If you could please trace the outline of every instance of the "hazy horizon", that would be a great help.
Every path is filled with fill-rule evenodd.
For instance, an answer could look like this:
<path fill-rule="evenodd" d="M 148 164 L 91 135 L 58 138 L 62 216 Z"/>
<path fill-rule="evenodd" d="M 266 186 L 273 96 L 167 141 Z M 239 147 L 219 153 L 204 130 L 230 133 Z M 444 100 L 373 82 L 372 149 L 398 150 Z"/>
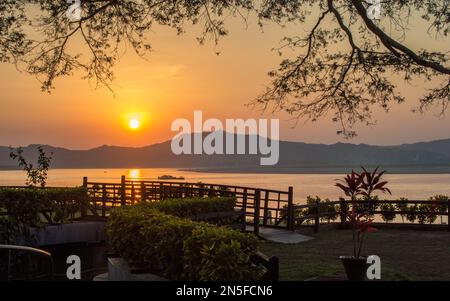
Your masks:
<path fill-rule="evenodd" d="M 134 146 L 130 146 L 115 144 L 104 144 L 86 148 L 68 147 L 57 145 L 37 143 L 32 143 L 20 145 L 4 145 L 0 144 L 0 147 L 14 147 L 12 148 L 21 147 L 27 147 L 37 145 L 48 146 L 56 148 L 62 148 L 72 150 L 90 150 L 107 146 L 108 147 L 134 148 L 141 148 L 155 145 L 163 143 L 170 141 L 173 137 L 167 137 L 169 138 L 149 144 L 146 144 Z M 317 143 L 298 140 L 293 140 L 279 139 L 279 141 L 290 142 L 311 144 L 326 145 L 332 145 L 340 143 L 345 144 L 359 145 L 380 146 L 386 147 L 393 146 L 398 146 L 408 144 L 424 143 L 438 141 L 446 140 L 450 140 L 450 136 L 439 138 L 436 139 L 415 141 L 409 142 L 400 142 L 396 144 L 373 144 L 360 142 L 360 143 L 353 142 L 355 139 L 344 139 L 343 141 L 339 141 L 331 143 Z"/>

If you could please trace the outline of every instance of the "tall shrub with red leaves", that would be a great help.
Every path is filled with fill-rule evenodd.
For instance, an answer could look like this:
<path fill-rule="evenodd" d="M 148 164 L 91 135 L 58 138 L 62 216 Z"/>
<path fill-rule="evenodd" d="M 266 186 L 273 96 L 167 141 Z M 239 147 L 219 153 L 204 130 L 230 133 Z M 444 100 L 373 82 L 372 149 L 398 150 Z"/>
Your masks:
<path fill-rule="evenodd" d="M 356 200 L 357 196 L 361 194 L 362 192 L 362 187 L 363 179 L 362 174 L 359 174 L 352 170 L 352 173 L 347 175 L 346 176 L 343 180 L 339 179 L 335 186 L 339 187 L 344 192 L 346 196 L 350 197 L 352 201 Z"/>
<path fill-rule="evenodd" d="M 371 200 L 373 192 L 378 191 L 382 191 L 380 192 L 392 194 L 389 188 L 386 187 L 389 181 L 382 181 L 382 177 L 387 171 L 378 172 L 379 166 L 372 172 L 367 171 L 364 167 L 361 167 L 363 171 L 361 174 L 362 180 L 361 188 L 362 192 L 360 194 L 367 200 Z"/>
<path fill-rule="evenodd" d="M 377 229 L 371 226 L 373 220 L 368 217 L 367 213 L 358 213 L 353 210 L 348 213 L 348 219 L 352 226 L 353 242 L 354 258 L 360 258 L 363 245 L 366 235 L 369 233 L 375 232 Z"/>

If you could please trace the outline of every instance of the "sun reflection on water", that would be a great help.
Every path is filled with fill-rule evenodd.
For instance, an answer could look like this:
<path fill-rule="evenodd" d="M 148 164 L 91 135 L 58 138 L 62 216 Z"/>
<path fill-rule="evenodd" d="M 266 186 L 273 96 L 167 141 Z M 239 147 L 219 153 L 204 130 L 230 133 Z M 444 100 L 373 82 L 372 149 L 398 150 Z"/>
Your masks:
<path fill-rule="evenodd" d="M 141 177 L 141 170 L 139 169 L 130 169 L 132 170 L 128 170 L 128 173 L 127 178 L 134 180 L 139 180 Z"/>

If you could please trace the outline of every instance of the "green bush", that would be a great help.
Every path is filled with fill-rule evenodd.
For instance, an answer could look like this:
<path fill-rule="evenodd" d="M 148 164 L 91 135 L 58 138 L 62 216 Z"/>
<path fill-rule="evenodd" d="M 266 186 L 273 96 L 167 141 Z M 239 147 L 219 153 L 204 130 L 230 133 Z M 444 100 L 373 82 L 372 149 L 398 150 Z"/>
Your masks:
<path fill-rule="evenodd" d="M 359 213 L 365 213 L 369 215 L 369 216 L 373 218 L 374 214 L 372 213 L 378 209 L 380 205 L 378 203 L 374 203 L 377 201 L 379 201 L 379 197 L 377 196 L 372 196 L 369 198 L 365 197 L 356 199 L 356 200 L 352 205 L 352 209 Z M 371 201 L 375 201 L 375 202 L 373 202 Z"/>
<path fill-rule="evenodd" d="M 145 203 L 145 206 L 155 209 L 166 214 L 173 215 L 178 217 L 187 218 L 198 221 L 204 221 L 212 224 L 221 225 L 231 225 L 236 221 L 236 216 L 232 214 L 221 214 L 226 213 L 234 212 L 236 205 L 236 197 L 210 197 L 206 198 L 202 197 L 193 198 L 175 199 L 167 199 L 155 202 Z"/>
<path fill-rule="evenodd" d="M 417 218 L 418 205 L 416 204 L 412 205 L 407 206 L 407 212 L 406 217 L 409 222 L 414 223 Z"/>
<path fill-rule="evenodd" d="M 184 237 L 188 236 L 193 230 L 195 226 L 194 222 L 187 219 L 183 219 L 172 216 L 166 215 L 158 211 L 147 206 L 136 205 L 134 206 L 127 206 L 113 210 L 108 220 L 107 230 L 108 240 L 113 250 L 119 254 L 133 267 L 146 268 L 164 277 L 175 280 L 179 280 L 182 276 L 183 272 L 183 247 Z"/>
<path fill-rule="evenodd" d="M 182 217 L 190 218 L 195 217 L 199 215 L 217 212 L 233 211 L 236 205 L 236 197 L 215 197 L 213 198 L 197 198 L 175 199 L 171 199 L 163 200 L 158 202 L 150 203 L 148 205 L 158 210 L 167 214 Z"/>
<path fill-rule="evenodd" d="M 395 211 L 396 207 L 392 204 L 382 204 L 380 207 L 381 212 L 382 210 L 381 216 L 383 220 L 387 223 L 394 220 L 396 216 L 396 212 Z"/>
<path fill-rule="evenodd" d="M 260 272 L 261 268 L 254 264 L 252 260 L 258 245 L 258 239 L 253 235 L 244 233 L 224 227 L 216 227 L 204 224 L 199 224 L 193 231 L 191 235 L 184 241 L 185 261 L 185 268 L 187 272 L 188 279 L 195 280 L 223 281 L 242 280 L 257 280 Z"/>
<path fill-rule="evenodd" d="M 257 280 L 261 269 L 252 260 L 256 252 L 258 241 L 255 236 L 247 234 L 225 227 L 219 227 L 166 214 L 159 211 L 153 206 L 145 205 L 129 206 L 115 209 L 111 212 L 107 227 L 108 240 L 113 250 L 122 257 L 133 267 L 148 269 L 154 273 L 172 280 Z"/>
<path fill-rule="evenodd" d="M 396 202 L 395 208 L 399 211 L 403 212 L 405 213 L 400 213 L 401 218 L 403 223 L 406 216 L 407 216 L 406 212 L 408 211 L 408 206 L 407 202 L 410 201 L 406 198 L 403 198 L 403 197 L 398 200 L 401 202 L 397 203 Z"/>
<path fill-rule="evenodd" d="M 319 221 L 323 222 L 325 221 L 329 223 L 336 220 L 339 212 L 338 205 L 332 204 L 330 200 L 328 198 L 323 200 L 318 196 L 314 197 L 308 196 L 306 202 L 307 205 L 315 205 L 317 202 L 319 205 L 319 214 L 328 214 L 325 216 L 321 216 Z M 300 214 L 304 216 L 316 214 L 316 209 L 314 208 L 310 208 L 303 210 L 302 214 Z"/>
<path fill-rule="evenodd" d="M 419 214 L 418 212 L 417 218 L 419 223 L 422 224 L 427 223 L 431 224 L 435 222 L 437 218 L 438 208 L 439 210 L 438 206 L 434 203 L 430 202 L 430 204 L 421 204 L 418 208 Z"/>
<path fill-rule="evenodd" d="M 449 197 L 445 195 L 435 195 L 437 196 L 430 197 L 430 201 L 436 203 L 436 210 L 440 215 L 440 221 L 442 225 L 443 223 L 443 214 L 444 216 L 447 212 L 448 208 L 448 203 Z"/>
<path fill-rule="evenodd" d="M 12 243 L 19 234 L 27 235 L 26 231 L 30 227 L 42 227 L 47 224 L 61 223 L 66 222 L 70 217 L 87 209 L 89 202 L 85 188 L 0 188 L 0 209 L 1 239 L 3 243 Z"/>
<path fill-rule="evenodd" d="M 310 196 L 307 196 L 306 205 L 315 205 L 317 201 L 319 204 L 319 214 L 328 214 L 320 217 L 320 221 L 323 222 L 331 223 L 332 221 L 336 221 L 339 215 L 339 205 L 333 204 L 328 198 L 323 200 L 318 196 L 314 197 Z M 300 226 L 303 224 L 311 224 L 314 220 L 314 218 L 304 219 L 308 216 L 316 215 L 316 208 L 307 208 L 305 209 L 295 209 L 294 214 L 294 218 L 296 222 L 296 226 Z M 288 211 L 288 206 L 284 205 L 280 211 L 280 218 L 286 218 Z"/>

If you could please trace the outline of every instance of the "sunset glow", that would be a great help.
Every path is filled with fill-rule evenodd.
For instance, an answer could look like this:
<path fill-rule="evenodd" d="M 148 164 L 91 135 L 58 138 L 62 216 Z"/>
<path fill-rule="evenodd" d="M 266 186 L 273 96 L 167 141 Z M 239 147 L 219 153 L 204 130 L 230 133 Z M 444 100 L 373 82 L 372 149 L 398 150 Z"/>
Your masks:
<path fill-rule="evenodd" d="M 131 129 L 135 129 L 134 130 L 139 128 L 140 127 L 140 123 L 139 120 L 135 119 L 131 119 L 133 120 L 130 120 L 129 125 Z"/>
<path fill-rule="evenodd" d="M 141 170 L 139 169 L 132 169 L 128 171 L 128 178 L 134 180 L 139 180 L 141 177 Z"/>
<path fill-rule="evenodd" d="M 103 144 L 138 147 L 170 140 L 173 136 L 170 126 L 173 120 L 180 118 L 192 118 L 193 110 L 202 110 L 205 118 L 216 118 L 223 121 L 227 118 L 259 118 L 261 112 L 247 105 L 262 92 L 270 80 L 266 72 L 277 68 L 281 60 L 279 54 L 270 50 L 280 45 L 280 37 L 298 35 L 298 25 L 287 25 L 282 27 L 267 25 L 263 34 L 257 24 L 250 24 L 244 31 L 240 19 L 229 19 L 230 34 L 222 39 L 217 47 L 221 54 L 217 56 L 211 44 L 202 46 L 198 44 L 195 31 L 189 30 L 182 36 L 164 27 L 155 27 L 158 34 L 149 33 L 147 37 L 156 50 L 145 58 L 128 54 L 124 55 L 114 68 L 116 78 L 114 82 L 113 93 L 104 87 L 96 89 L 77 72 L 68 80 L 58 81 L 56 89 L 50 93 L 39 93 L 40 84 L 33 76 L 18 72 L 12 64 L 2 64 L 0 79 L 6 89 L 2 92 L 0 128 L 5 129 L 0 136 L 0 145 L 27 145 L 34 142 L 76 149 L 90 149 Z M 374 108 L 376 125 L 357 127 L 358 136 L 349 141 L 335 133 L 340 127 L 326 115 L 316 123 L 301 121 L 297 124 L 290 115 L 282 112 L 272 113 L 271 108 L 265 112 L 264 118 L 280 118 L 280 139 L 285 140 L 332 144 L 338 142 L 362 143 L 388 145 L 446 138 L 450 124 L 450 118 L 435 118 L 436 110 L 425 114 L 414 114 L 411 109 L 417 106 L 417 102 L 423 87 L 418 86 L 401 88 L 408 103 L 392 106 L 388 115 L 380 108 Z M 406 42 L 419 50 L 422 41 L 431 47 L 448 51 L 446 44 L 428 37 L 418 22 L 414 35 Z M 76 51 L 84 51 L 80 43 L 69 44 Z M 305 30 L 315 24 L 304 23 Z M 134 128 L 130 125 L 132 121 L 140 126 Z M 411 125 L 421 130 L 410 131 Z M 40 109 L 41 115 L 33 114 Z M 408 120 L 407 124 L 397 120 Z M 30 108 L 24 112 L 23 107 Z"/>
<path fill-rule="evenodd" d="M 139 282 L 164 298 L 195 299 L 248 296 L 280 299 L 309 289 L 307 283 L 313 283 L 311 290 L 323 298 L 329 284 L 369 283 L 364 295 L 375 291 L 377 283 L 422 281 L 450 283 L 450 94 L 450 0 L 264 0 L 204 0 L 198 1 L 106 0 L 24 1 L 3 0 L 0 4 L 0 281 L 108 282 L 115 288 L 115 282 Z M 45 291 L 5 285 L 15 297 L 24 290 L 34 294 Z M 413 284 L 400 292 L 415 294 Z"/>

